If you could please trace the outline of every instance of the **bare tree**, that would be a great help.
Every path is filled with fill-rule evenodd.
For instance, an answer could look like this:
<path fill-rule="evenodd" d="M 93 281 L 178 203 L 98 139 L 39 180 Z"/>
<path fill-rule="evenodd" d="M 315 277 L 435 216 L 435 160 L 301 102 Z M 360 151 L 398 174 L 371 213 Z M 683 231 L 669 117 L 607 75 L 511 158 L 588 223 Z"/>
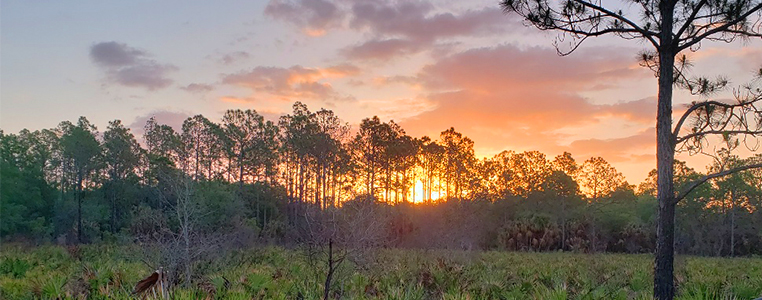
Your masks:
<path fill-rule="evenodd" d="M 152 265 L 165 267 L 167 279 L 170 284 L 176 284 L 180 282 L 187 286 L 191 284 L 194 276 L 193 267 L 198 261 L 209 258 L 212 253 L 217 252 L 231 234 L 226 234 L 218 231 L 206 232 L 201 228 L 201 219 L 210 212 L 203 206 L 197 194 L 198 184 L 191 176 L 176 169 L 169 169 L 160 173 L 155 191 L 158 197 L 169 214 L 158 213 L 152 216 L 156 228 L 154 232 L 146 232 L 147 236 L 138 238 L 147 242 L 158 249 L 145 248 L 150 253 L 159 253 Z M 163 220 L 168 217 L 175 220 Z"/>
<path fill-rule="evenodd" d="M 672 94 L 674 85 L 687 88 L 694 94 L 713 92 L 728 83 L 725 79 L 711 80 L 703 78 L 688 78 L 683 71 L 688 65 L 683 55 L 676 59 L 683 51 L 697 51 L 703 41 L 732 42 L 739 38 L 762 38 L 762 23 L 760 16 L 762 0 L 734 0 L 726 1 L 704 0 L 654 0 L 622 1 L 621 7 L 605 6 L 598 0 L 564 0 L 560 1 L 538 0 L 504 0 L 500 3 L 506 12 L 514 12 L 540 30 L 552 30 L 561 32 L 555 43 L 559 53 L 565 55 L 574 51 L 587 38 L 612 34 L 625 39 L 646 41 L 654 50 L 643 52 L 642 59 L 644 64 L 653 66 L 658 78 L 657 129 L 657 197 L 659 202 L 657 228 L 657 246 L 655 263 L 654 296 L 658 299 L 671 299 L 675 296 L 673 279 L 675 210 L 676 203 L 692 189 L 676 193 L 673 180 L 673 167 L 676 148 L 681 142 L 716 134 L 726 134 L 723 126 L 695 127 L 701 131 L 678 137 L 681 131 L 682 120 L 673 129 L 672 116 Z M 685 115 L 707 107 L 744 108 L 750 107 L 748 101 L 732 106 L 709 101 L 694 104 Z M 753 136 L 759 133 L 759 129 L 740 125 L 728 134 L 738 135 L 747 134 Z M 709 175 L 696 182 L 696 186 L 709 179 L 729 174 L 742 169 L 737 168 Z M 743 124 L 751 121 L 747 119 L 727 118 L 725 124 Z M 715 115 L 716 110 L 706 110 L 709 115 Z M 565 50 L 562 44 L 566 44 L 570 47 Z"/>
<path fill-rule="evenodd" d="M 309 205 L 302 205 L 301 217 L 296 224 L 296 231 L 299 242 L 304 248 L 304 253 L 318 280 L 323 282 L 323 299 L 329 299 L 331 289 L 337 278 L 338 271 L 346 260 L 351 260 L 355 267 L 365 268 L 373 256 L 370 252 L 382 245 L 387 239 L 386 225 L 389 223 L 383 209 L 383 204 L 368 196 L 361 196 L 353 200 L 346 202 L 342 208 L 329 207 L 325 209 Z"/>

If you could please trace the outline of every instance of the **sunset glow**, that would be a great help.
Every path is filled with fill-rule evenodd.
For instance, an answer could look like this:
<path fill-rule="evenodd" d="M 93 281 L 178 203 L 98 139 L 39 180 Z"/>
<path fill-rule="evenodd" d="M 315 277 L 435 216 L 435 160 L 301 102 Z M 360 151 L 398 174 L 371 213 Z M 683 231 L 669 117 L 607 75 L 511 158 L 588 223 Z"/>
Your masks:
<path fill-rule="evenodd" d="M 217 122 L 226 109 L 255 109 L 272 122 L 289 112 L 292 104 L 299 100 L 314 110 L 329 108 L 355 128 L 363 118 L 374 116 L 400 124 L 409 135 L 434 137 L 451 126 L 474 141 L 476 157 L 490 157 L 504 150 L 523 151 L 538 150 L 551 158 L 568 150 L 581 160 L 600 155 L 621 171 L 629 182 L 641 182 L 655 165 L 654 157 L 656 85 L 650 70 L 638 66 L 635 56 L 644 45 L 619 39 L 594 39 L 567 57 L 559 57 L 550 39 L 523 25 L 517 16 L 504 14 L 494 1 L 374 1 L 298 1 L 270 0 L 221 5 L 167 1 L 153 8 L 130 2 L 108 5 L 91 1 L 45 5 L 26 1 L 2 3 L 2 129 L 13 133 L 25 128 L 52 128 L 62 120 L 75 120 L 83 114 L 101 129 L 111 120 L 120 119 L 139 135 L 150 116 L 179 129 L 184 119 L 199 113 Z M 754 68 L 762 63 L 762 45 L 757 38 L 742 44 L 703 43 L 701 51 L 687 54 L 694 62 L 696 74 L 728 77 L 734 87 L 748 81 Z M 683 92 L 675 92 L 675 111 L 697 98 Z M 705 157 L 679 156 L 701 171 L 710 162 Z M 713 97 L 729 98 L 729 90 Z M 416 189 L 416 201 L 423 200 Z M 140 26 L 125 26 L 139 21 Z"/>
<path fill-rule="evenodd" d="M 413 203 L 425 203 L 429 196 L 425 193 L 423 181 L 417 180 L 415 185 L 414 190 L 415 197 Z M 432 191 L 431 196 L 431 202 L 437 202 L 442 198 L 446 197 L 445 192 L 441 193 L 438 191 Z M 411 192 L 413 191 L 411 188 Z"/>

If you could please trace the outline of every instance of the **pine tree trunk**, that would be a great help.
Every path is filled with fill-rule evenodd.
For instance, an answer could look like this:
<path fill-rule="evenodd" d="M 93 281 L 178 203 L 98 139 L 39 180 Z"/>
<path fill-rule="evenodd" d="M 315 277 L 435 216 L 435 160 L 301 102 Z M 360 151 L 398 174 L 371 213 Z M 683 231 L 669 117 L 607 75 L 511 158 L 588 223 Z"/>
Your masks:
<path fill-rule="evenodd" d="M 731 192 L 730 207 L 730 255 L 732 258 L 735 254 L 735 200 L 736 194 L 735 189 Z"/>
<path fill-rule="evenodd" d="M 113 181 L 112 184 L 110 191 L 111 205 L 111 215 L 110 226 L 111 232 L 112 234 L 116 233 L 116 228 L 115 230 L 116 224 L 116 193 L 114 190 Z"/>
<path fill-rule="evenodd" d="M 78 242 L 81 243 L 83 242 L 83 237 L 82 214 L 82 187 L 83 177 L 80 172 L 77 176 L 77 180 L 76 195 L 78 206 L 78 211 L 77 215 L 78 225 L 77 234 Z"/>
<path fill-rule="evenodd" d="M 675 213 L 673 173 L 673 168 L 675 147 L 672 132 L 672 95 L 675 51 L 672 46 L 672 30 L 674 3 L 670 4 L 665 1 L 660 4 L 663 33 L 660 38 L 661 46 L 659 50 L 660 65 L 658 82 L 659 88 L 658 95 L 657 124 L 656 128 L 657 134 L 657 195 L 658 203 L 657 226 L 657 236 L 654 279 L 654 298 L 660 300 L 672 300 L 674 296 L 674 245 Z"/>

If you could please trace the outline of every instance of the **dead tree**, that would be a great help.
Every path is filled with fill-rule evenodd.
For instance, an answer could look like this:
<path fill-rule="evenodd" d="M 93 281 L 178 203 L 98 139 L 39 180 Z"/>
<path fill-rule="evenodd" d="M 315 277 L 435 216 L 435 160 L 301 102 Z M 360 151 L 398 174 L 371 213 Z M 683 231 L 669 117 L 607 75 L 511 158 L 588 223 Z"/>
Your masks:
<path fill-rule="evenodd" d="M 148 232 L 149 236 L 139 238 L 158 248 L 157 264 L 167 268 L 165 275 L 170 285 L 182 282 L 186 285 L 190 285 L 193 277 L 193 265 L 200 260 L 207 258 L 210 254 L 216 252 L 228 237 L 228 234 L 217 232 L 205 232 L 200 227 L 200 219 L 209 212 L 201 205 L 201 199 L 196 195 L 197 183 L 188 175 L 175 169 L 171 169 L 159 174 L 159 180 L 156 190 L 157 196 L 169 214 L 157 214 L 151 218 L 173 218 L 175 226 L 170 226 L 166 220 L 152 220 L 159 228 L 154 232 Z M 145 251 L 153 252 L 157 249 L 146 246 Z"/>
<path fill-rule="evenodd" d="M 541 30 L 551 30 L 560 32 L 555 44 L 560 55 L 567 55 L 577 49 L 587 38 L 613 34 L 625 39 L 644 41 L 653 48 L 643 53 L 643 60 L 651 63 L 655 68 L 658 81 L 657 122 L 657 193 L 658 203 L 656 256 L 655 260 L 654 297 L 658 299 L 674 299 L 673 271 L 674 267 L 674 246 L 675 208 L 677 201 L 691 190 L 676 193 L 674 186 L 674 172 L 673 168 L 680 127 L 672 128 L 672 98 L 674 85 L 687 88 L 694 93 L 704 93 L 711 92 L 725 85 L 725 80 L 710 80 L 701 78 L 687 79 L 683 71 L 688 64 L 680 64 L 685 51 L 698 51 L 702 42 L 709 41 L 732 42 L 739 38 L 762 38 L 761 0 L 731 0 L 727 1 L 705 0 L 654 0 L 622 1 L 620 8 L 613 4 L 604 6 L 600 0 L 502 0 L 501 5 L 506 12 L 517 14 L 530 24 Z M 731 173 L 738 169 L 710 175 L 695 186 L 706 180 Z M 754 130 L 733 132 L 733 134 L 752 134 Z M 698 136 L 706 136 L 715 133 L 711 131 Z M 698 103 L 699 109 L 706 106 Z"/>
<path fill-rule="evenodd" d="M 299 219 L 296 223 L 296 231 L 298 240 L 303 248 L 309 264 L 315 272 L 318 281 L 322 281 L 323 289 L 323 298 L 328 299 L 332 288 L 337 279 L 339 271 L 345 261 L 350 260 L 355 267 L 363 268 L 367 266 L 372 251 L 382 245 L 387 239 L 387 231 L 388 219 L 383 205 L 370 198 L 359 198 L 345 203 L 341 208 L 332 207 L 322 210 L 312 205 L 302 205 Z M 320 265 L 326 266 L 324 270 Z"/>

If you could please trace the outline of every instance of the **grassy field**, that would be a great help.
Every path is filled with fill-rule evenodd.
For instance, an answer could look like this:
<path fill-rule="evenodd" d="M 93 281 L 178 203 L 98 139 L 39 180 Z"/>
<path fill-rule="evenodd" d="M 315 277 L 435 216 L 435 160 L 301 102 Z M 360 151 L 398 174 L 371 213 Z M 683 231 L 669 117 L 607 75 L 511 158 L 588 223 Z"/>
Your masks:
<path fill-rule="evenodd" d="M 365 257 L 365 261 L 347 260 L 337 274 L 331 292 L 332 297 L 344 299 L 650 299 L 652 284 L 652 257 L 648 255 L 489 252 L 382 250 Z M 130 247 L 104 246 L 82 246 L 76 252 L 66 248 L 51 246 L 28 248 L 16 245 L 4 245 L 0 257 L 0 299 L 128 299 L 135 284 L 153 271 L 145 261 L 141 249 Z M 303 252 L 272 247 L 232 253 L 211 263 L 196 266 L 197 272 L 207 274 L 194 279 L 193 285 L 176 287 L 172 291 L 176 299 L 321 299 L 325 268 L 325 263 L 310 264 Z M 751 299 L 762 296 L 762 258 L 716 258 L 680 257 L 677 262 L 678 299 Z"/>

